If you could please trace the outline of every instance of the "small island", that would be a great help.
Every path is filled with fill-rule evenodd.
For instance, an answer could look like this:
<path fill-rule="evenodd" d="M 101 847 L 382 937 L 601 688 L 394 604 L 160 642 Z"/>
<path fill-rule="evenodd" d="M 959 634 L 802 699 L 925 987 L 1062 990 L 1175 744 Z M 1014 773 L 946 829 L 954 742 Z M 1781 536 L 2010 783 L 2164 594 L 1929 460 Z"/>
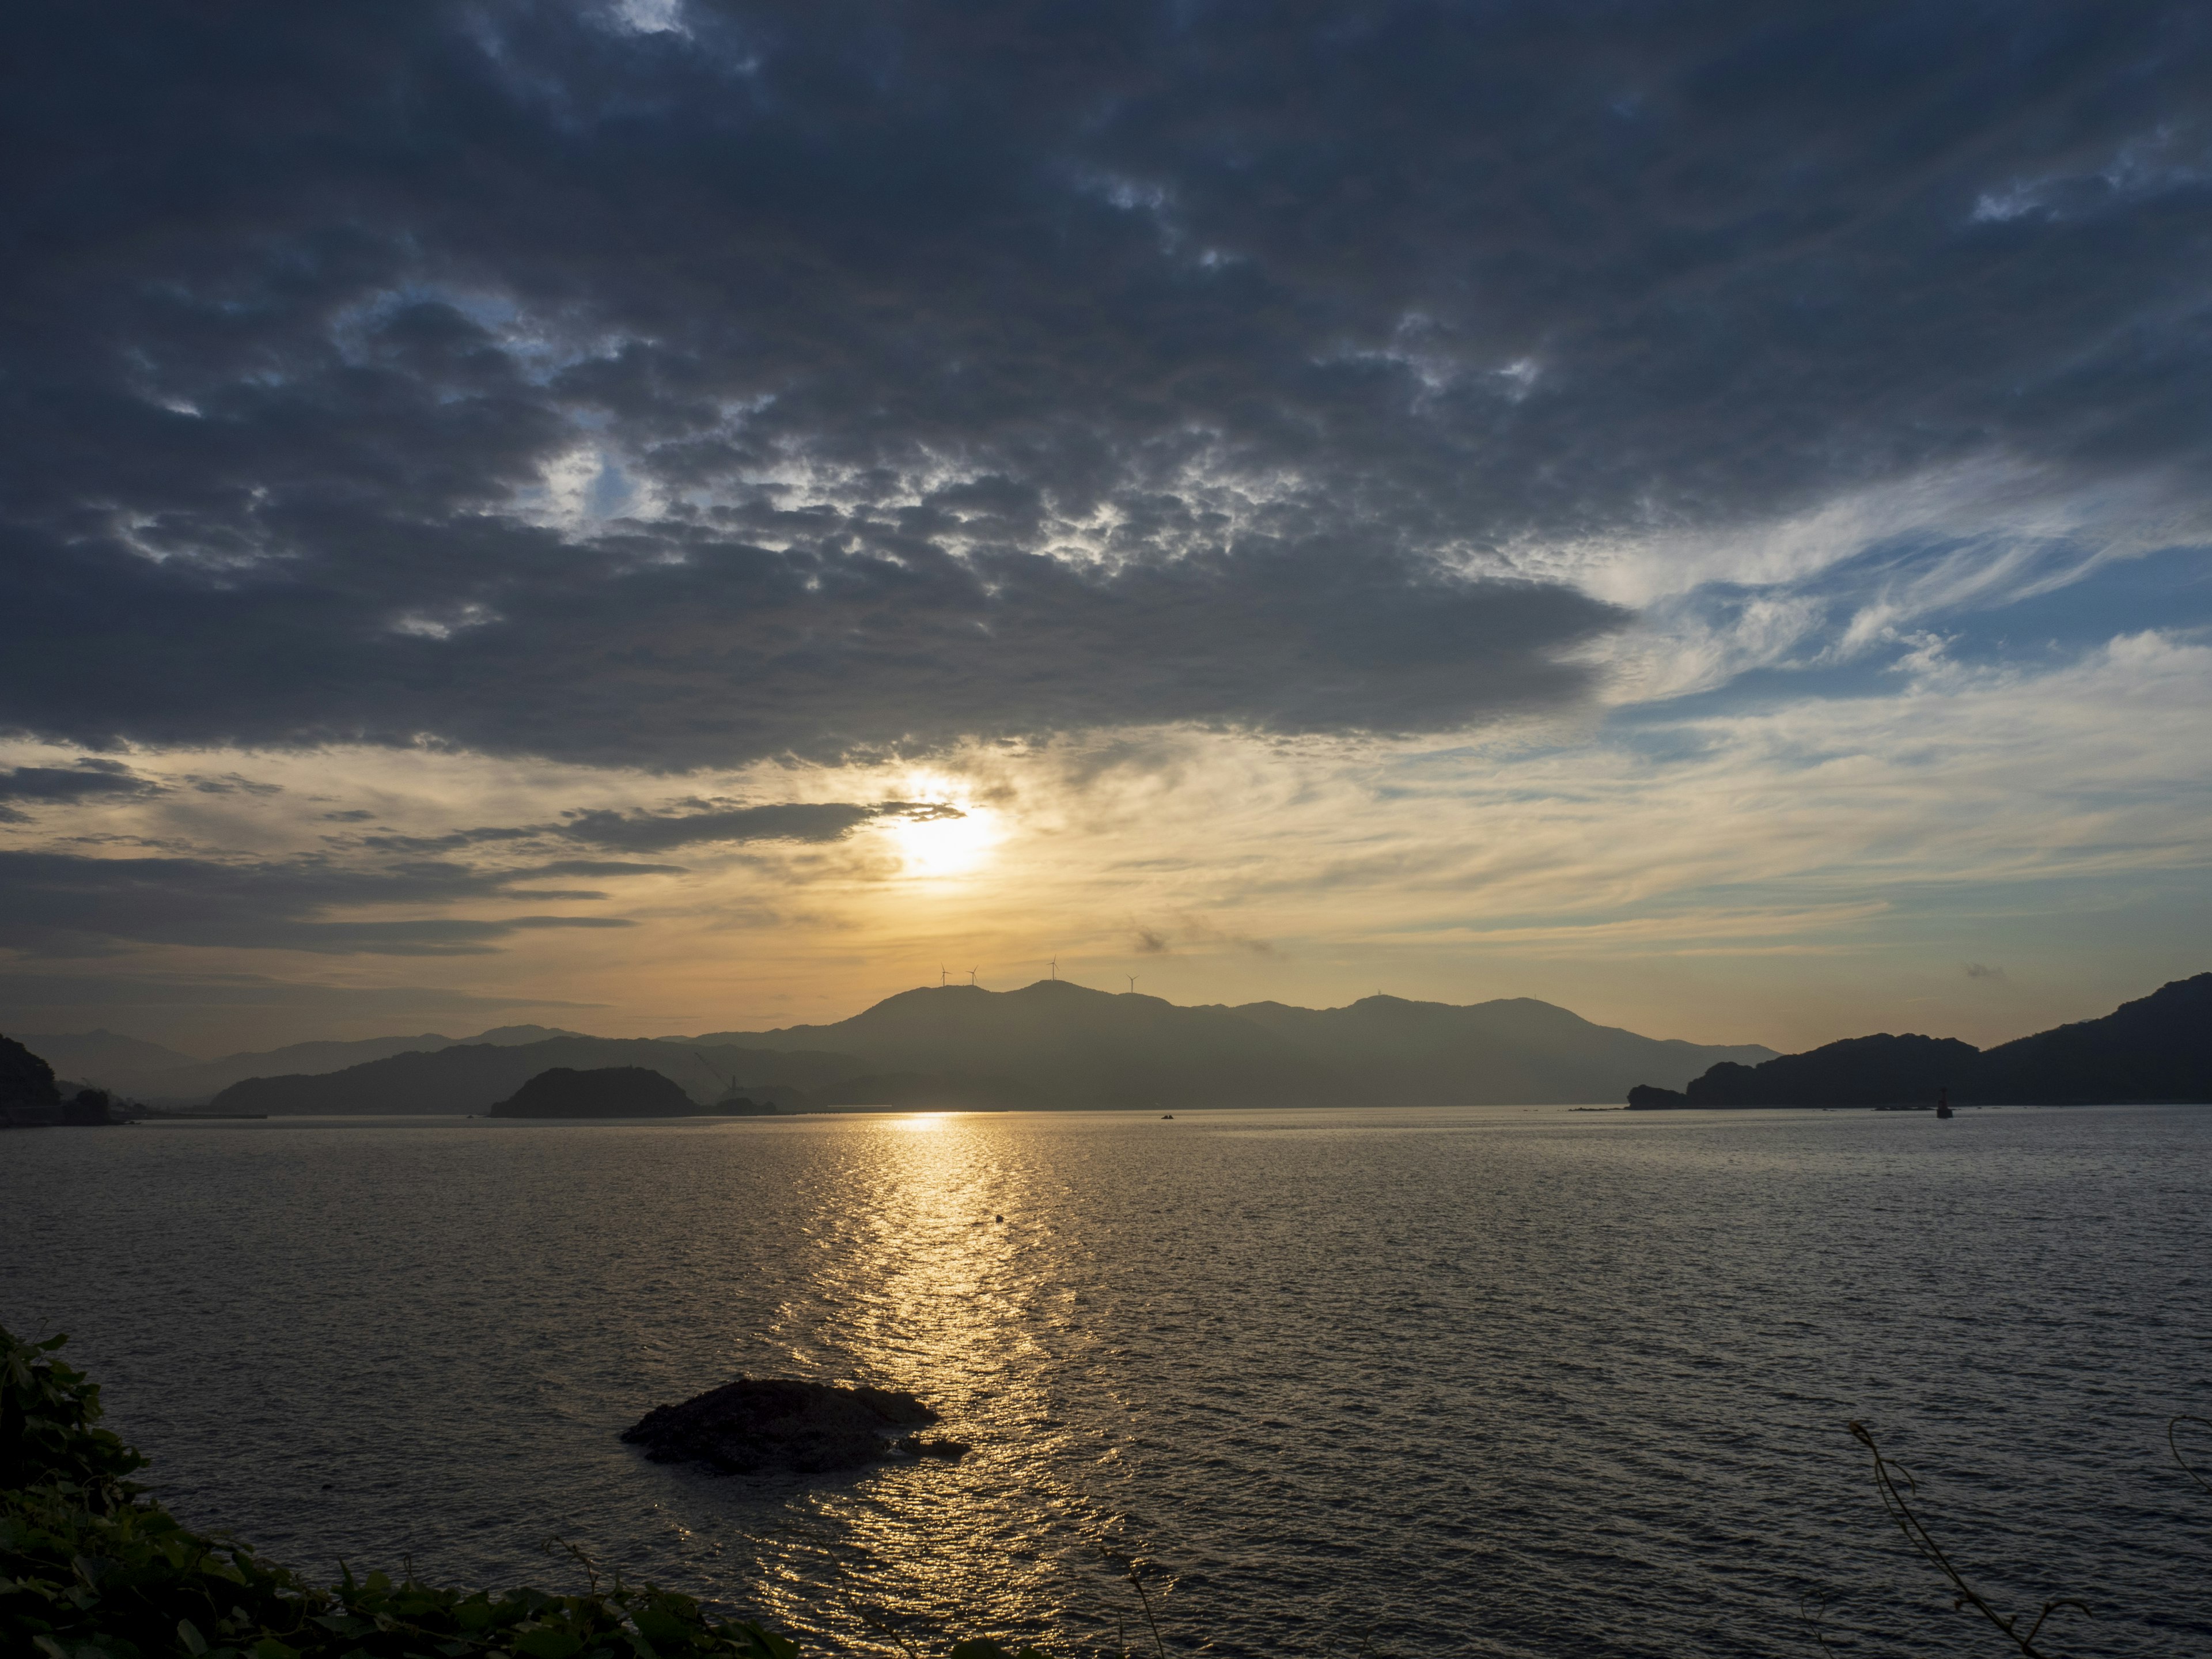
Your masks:
<path fill-rule="evenodd" d="M 726 1474 L 822 1473 L 853 1468 L 887 1459 L 927 1456 L 956 1459 L 970 1449 L 960 1442 L 921 1440 L 897 1431 L 935 1423 L 939 1414 L 914 1395 L 859 1384 L 832 1384 L 788 1378 L 741 1378 L 679 1404 L 656 1407 L 621 1436 L 625 1443 L 641 1444 L 650 1462 L 700 1462 Z"/>
<path fill-rule="evenodd" d="M 523 1118 L 635 1118 L 763 1114 L 763 1109 L 748 1098 L 728 1098 L 711 1107 L 699 1104 L 677 1083 L 658 1072 L 640 1066 L 617 1066 L 581 1070 L 568 1067 L 551 1067 L 529 1079 L 514 1095 L 488 1109 L 490 1116 Z"/>

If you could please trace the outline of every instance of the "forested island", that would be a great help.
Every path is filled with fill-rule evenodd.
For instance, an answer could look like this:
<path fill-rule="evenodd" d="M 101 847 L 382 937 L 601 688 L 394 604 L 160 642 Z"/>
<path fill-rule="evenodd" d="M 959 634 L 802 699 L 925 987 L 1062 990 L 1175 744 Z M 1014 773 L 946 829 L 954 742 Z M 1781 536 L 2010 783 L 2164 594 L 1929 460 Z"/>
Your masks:
<path fill-rule="evenodd" d="M 532 1118 L 620 1118 L 773 1115 L 775 1109 L 739 1096 L 730 1096 L 708 1106 L 698 1103 L 676 1082 L 649 1068 L 632 1066 L 584 1069 L 551 1067 L 532 1077 L 509 1097 L 494 1104 L 486 1115 L 495 1117 Z"/>

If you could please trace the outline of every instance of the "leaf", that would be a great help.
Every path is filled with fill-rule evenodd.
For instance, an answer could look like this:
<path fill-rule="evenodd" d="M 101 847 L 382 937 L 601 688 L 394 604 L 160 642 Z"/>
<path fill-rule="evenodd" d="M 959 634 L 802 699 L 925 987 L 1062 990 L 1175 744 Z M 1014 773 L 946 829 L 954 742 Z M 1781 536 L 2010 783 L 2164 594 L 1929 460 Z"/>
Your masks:
<path fill-rule="evenodd" d="M 520 1634 L 511 1638 L 513 1648 L 533 1659 L 573 1659 L 583 1645 L 580 1639 L 568 1632 L 552 1629 L 542 1628 Z"/>
<path fill-rule="evenodd" d="M 208 1653 L 209 1644 L 189 1619 L 179 1619 L 177 1627 L 177 1632 L 180 1642 L 189 1654 L 198 1659 Z"/>
<path fill-rule="evenodd" d="M 723 1626 L 718 1633 L 742 1645 L 741 1650 L 748 1659 L 797 1659 L 799 1650 L 796 1642 L 768 1631 L 757 1624 L 748 1621 Z"/>

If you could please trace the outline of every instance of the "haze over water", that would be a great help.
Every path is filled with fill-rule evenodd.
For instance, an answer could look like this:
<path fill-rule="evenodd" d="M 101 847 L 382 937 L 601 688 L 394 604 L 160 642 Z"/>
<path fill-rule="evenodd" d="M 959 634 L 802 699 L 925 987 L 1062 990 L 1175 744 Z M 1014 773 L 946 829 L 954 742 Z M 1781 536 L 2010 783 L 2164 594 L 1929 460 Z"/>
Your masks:
<path fill-rule="evenodd" d="M 177 1509 L 315 1571 L 413 1564 L 434 1579 L 560 1583 L 574 1575 L 538 1547 L 556 1531 L 613 1566 L 810 1632 L 822 1652 L 889 1652 L 871 1619 L 912 1633 L 1037 1634 L 1060 1654 L 1102 1645 L 1140 1613 L 1098 1546 L 1147 1563 L 1169 1648 L 1238 1655 L 1355 1651 L 1559 1656 L 1815 1652 L 1800 1598 L 1831 1595 L 1826 1634 L 1863 1656 L 1988 1650 L 1887 1528 L 1845 1420 L 1863 1418 L 1922 1480 L 1929 1521 L 1982 1589 L 2008 1611 L 2073 1594 L 2095 1607 L 2060 1651 L 2148 1656 L 2201 1650 L 2212 1623 L 2205 1560 L 2212 1505 L 2166 1458 L 2165 1419 L 2209 1405 L 2212 1118 L 2192 1108 L 1967 1112 L 1957 1121 L 1855 1112 L 1603 1115 L 1547 1109 L 898 1116 L 605 1127 L 364 1119 L 15 1136 L 0 1168 L 0 1305 L 19 1332 L 64 1330 Z M 616 1437 L 639 1414 L 744 1373 L 860 1379 L 919 1391 L 973 1455 L 818 1481 L 736 1479 L 647 1463 Z"/>

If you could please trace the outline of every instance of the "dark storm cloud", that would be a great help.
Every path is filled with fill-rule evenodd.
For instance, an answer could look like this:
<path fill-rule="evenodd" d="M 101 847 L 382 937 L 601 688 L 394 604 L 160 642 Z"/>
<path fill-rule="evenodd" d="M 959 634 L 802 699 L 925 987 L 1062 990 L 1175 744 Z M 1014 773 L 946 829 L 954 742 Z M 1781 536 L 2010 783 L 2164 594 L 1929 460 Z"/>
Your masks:
<path fill-rule="evenodd" d="M 698 844 L 763 842 L 829 842 L 841 840 L 862 824 L 886 818 L 927 820 L 965 816 L 948 805 L 924 802 L 738 804 L 694 799 L 662 811 L 625 812 L 605 809 L 574 810 L 562 823 L 521 826 L 484 826 L 427 837 L 382 833 L 360 837 L 360 844 L 378 852 L 409 854 L 445 853 L 487 843 L 574 842 L 623 851 L 653 852 Z M 570 874 L 591 876 L 681 872 L 683 866 L 566 860 L 532 866 L 514 874 Z"/>
<path fill-rule="evenodd" d="M 480 872 L 449 863 L 423 861 L 373 871 L 344 868 L 313 860 L 233 864 L 179 857 L 91 858 L 53 853 L 0 852 L 0 948 L 37 951 L 48 956 L 102 955 L 133 943 L 295 950 L 325 954 L 441 956 L 485 953 L 518 932 L 556 928 L 608 928 L 632 925 L 618 917 L 526 915 L 489 919 L 327 920 L 329 910 L 388 906 L 426 907 L 523 896 L 510 889 L 522 872 Z"/>
<path fill-rule="evenodd" d="M 0 823 L 29 823 L 30 815 L 9 804 L 12 801 L 36 805 L 70 805 L 143 796 L 157 792 L 156 785 L 133 774 L 129 768 L 118 763 L 86 757 L 70 768 L 19 768 L 0 770 Z"/>
<path fill-rule="evenodd" d="M 90 743 L 419 741 L 670 768 L 1163 720 L 1288 732 L 1437 730 L 1577 697 L 1586 681 L 1561 655 L 1622 618 L 1561 586 L 1468 577 L 1495 548 L 1644 526 L 1717 526 L 1994 452 L 2072 477 L 2201 466 L 2207 438 L 2208 15 L 2185 4 L 1447 4 L 770 7 L 692 1 L 676 30 L 639 33 L 590 6 L 42 8 L 18 21 L 5 108 L 0 533 L 0 722 Z"/>
<path fill-rule="evenodd" d="M 884 818 L 927 820 L 964 817 L 957 809 L 931 803 L 887 802 L 872 805 L 836 803 L 793 803 L 638 814 L 598 811 L 576 813 L 556 833 L 596 845 L 643 852 L 702 843 L 774 841 L 821 843 L 839 841 L 862 824 Z"/>

